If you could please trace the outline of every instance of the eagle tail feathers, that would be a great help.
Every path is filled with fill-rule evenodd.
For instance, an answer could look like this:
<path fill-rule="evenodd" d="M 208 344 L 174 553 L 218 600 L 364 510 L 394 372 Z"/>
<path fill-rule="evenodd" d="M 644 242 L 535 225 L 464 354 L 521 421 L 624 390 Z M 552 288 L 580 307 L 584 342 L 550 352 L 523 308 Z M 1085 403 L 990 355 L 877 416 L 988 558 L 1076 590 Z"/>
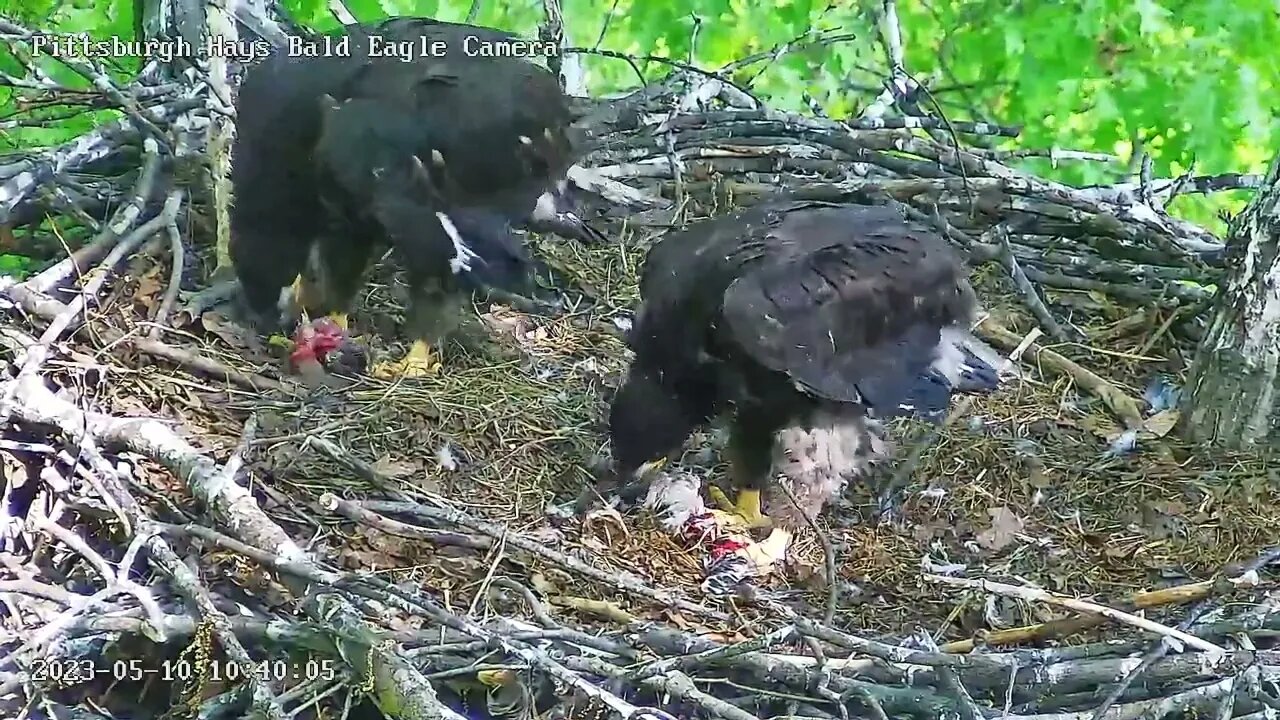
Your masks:
<path fill-rule="evenodd" d="M 949 409 L 953 394 L 987 394 L 996 391 L 1004 379 L 1001 369 L 1005 362 L 998 352 L 959 325 L 943 328 L 933 363 L 915 380 L 907 398 L 896 408 L 899 413 L 915 416 L 934 422 L 940 421 Z"/>
<path fill-rule="evenodd" d="M 532 217 L 525 224 L 527 229 L 540 233 L 552 233 L 588 245 L 598 245 L 607 242 L 607 237 L 598 229 L 588 224 L 573 212 L 558 212 L 547 217 Z"/>
<path fill-rule="evenodd" d="M 516 236 L 505 219 L 497 213 L 468 208 L 451 210 L 447 213 L 437 211 L 437 218 L 453 246 L 453 256 L 450 260 L 450 269 L 466 284 L 518 293 L 526 292 L 531 281 L 531 259 L 520 238 Z"/>
<path fill-rule="evenodd" d="M 997 352 L 966 329 L 959 326 L 943 328 L 936 352 L 936 356 L 929 370 L 941 377 L 953 391 L 967 394 L 992 392 L 998 388 L 1003 379 L 1002 367 L 1006 360 Z"/>
<path fill-rule="evenodd" d="M 525 223 L 525 227 L 533 232 L 544 233 L 553 233 L 588 245 L 605 243 L 608 239 L 601 231 L 588 224 L 577 215 L 567 195 L 567 181 L 562 181 L 539 197 L 534 209 Z"/>

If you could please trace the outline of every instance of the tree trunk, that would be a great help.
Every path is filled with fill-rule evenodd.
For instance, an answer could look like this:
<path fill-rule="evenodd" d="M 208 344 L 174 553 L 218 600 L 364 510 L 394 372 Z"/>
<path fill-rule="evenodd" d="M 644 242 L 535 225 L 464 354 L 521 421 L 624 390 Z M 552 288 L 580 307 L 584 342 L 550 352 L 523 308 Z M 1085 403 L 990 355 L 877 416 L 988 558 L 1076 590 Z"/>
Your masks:
<path fill-rule="evenodd" d="M 134 19 L 136 40 L 184 38 L 194 50 L 202 46 L 203 21 L 203 5 L 197 0 L 134 0 Z"/>
<path fill-rule="evenodd" d="M 1227 273 L 1220 287 L 1220 294 L 1206 333 L 1196 353 L 1182 401 L 1182 434 L 1187 440 L 1239 449 L 1275 440 L 1280 423 L 1280 155 L 1273 162 L 1263 184 L 1245 210 L 1232 223 L 1228 241 Z"/>

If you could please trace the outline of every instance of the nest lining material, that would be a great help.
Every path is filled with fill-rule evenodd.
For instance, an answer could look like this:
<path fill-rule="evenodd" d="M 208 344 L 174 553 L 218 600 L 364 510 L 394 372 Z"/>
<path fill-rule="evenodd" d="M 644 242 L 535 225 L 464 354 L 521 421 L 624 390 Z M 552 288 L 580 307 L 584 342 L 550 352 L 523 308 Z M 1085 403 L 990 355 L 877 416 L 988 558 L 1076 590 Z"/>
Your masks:
<path fill-rule="evenodd" d="M 1062 594 L 1126 595 L 1134 590 L 1202 578 L 1231 562 L 1247 560 L 1272 541 L 1280 507 L 1260 459 L 1190 455 L 1169 442 L 1150 444 L 1132 456 L 1105 458 L 1106 440 L 1116 429 L 1105 408 L 1065 378 L 1035 372 L 1035 357 L 1026 358 L 1033 372 L 992 396 L 981 398 L 925 452 L 895 523 L 870 523 L 874 498 L 868 483 L 854 482 L 819 521 L 837 551 L 839 574 L 850 600 L 841 607 L 842 622 L 889 633 L 910 624 L 937 628 L 944 637 L 965 637 L 978 626 L 1025 624 L 1043 619 L 1024 606 L 1010 616 L 977 618 L 921 579 L 921 569 L 967 567 L 1023 577 Z M 481 357 L 450 346 L 446 372 L 434 379 L 389 384 L 367 381 L 335 399 L 266 406 L 234 398 L 229 405 L 200 401 L 193 381 L 158 372 L 132 376 L 113 392 L 125 414 L 155 411 L 173 415 L 233 448 L 247 408 L 260 414 L 259 475 L 280 504 L 266 509 L 303 537 L 315 533 L 316 515 L 302 511 L 326 491 L 356 497 L 374 490 L 329 455 L 308 447 L 309 438 L 323 438 L 412 492 L 439 494 L 466 511 L 523 532 L 549 529 L 564 546 L 582 549 L 603 569 L 632 571 L 657 586 L 682 588 L 690 599 L 704 600 L 702 557 L 647 518 L 629 516 L 625 524 L 562 522 L 554 507 L 578 494 L 602 454 L 608 394 L 629 361 L 614 321 L 634 298 L 641 248 L 586 248 L 542 241 L 541 250 L 553 265 L 598 293 L 600 311 L 552 319 L 521 314 L 500 306 L 481 308 L 479 322 L 491 329 Z M 474 591 L 474 579 L 419 563 L 437 552 L 429 543 L 397 542 L 394 554 L 379 550 L 379 531 L 359 527 L 333 540 L 385 571 L 400 566 L 408 576 L 449 593 Z M 787 570 L 766 581 L 767 589 L 806 592 L 818 606 L 824 591 L 822 547 L 809 528 L 797 528 Z M 1122 353 L 1061 349 L 1134 394 L 1153 364 Z M 206 335 L 194 350 L 249 373 L 279 362 L 226 346 L 223 333 Z M 715 479 L 720 472 L 704 436 L 691 442 L 683 469 Z M 987 290 L 993 314 L 1015 331 L 1021 329 L 1014 301 Z M 358 328 L 387 310 L 384 291 L 376 285 L 355 317 Z M 901 442 L 920 429 L 899 422 L 890 435 Z M 1098 320 L 1098 332 L 1124 317 L 1121 308 Z M 608 587 L 583 592 L 608 598 Z"/>

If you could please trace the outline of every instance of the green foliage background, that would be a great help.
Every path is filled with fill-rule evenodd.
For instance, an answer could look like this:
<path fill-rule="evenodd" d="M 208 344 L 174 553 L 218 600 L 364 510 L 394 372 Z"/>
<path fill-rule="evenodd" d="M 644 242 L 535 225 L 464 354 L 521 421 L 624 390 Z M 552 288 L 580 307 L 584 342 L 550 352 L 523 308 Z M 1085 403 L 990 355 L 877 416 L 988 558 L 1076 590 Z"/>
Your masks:
<path fill-rule="evenodd" d="M 1259 172 L 1280 148 L 1280 118 L 1276 101 L 1280 72 L 1274 49 L 1280 46 L 1280 20 L 1271 3 L 1254 0 L 1079 0 L 1070 3 L 1026 0 L 898 0 L 908 71 L 931 78 L 936 100 L 951 119 L 975 118 L 1024 125 L 1024 135 L 1006 146 L 1073 149 L 1115 153 L 1126 163 L 1138 147 L 1152 154 L 1157 176 L 1175 176 L 1195 164 L 1196 173 Z M 886 66 L 876 23 L 881 1 L 823 3 L 812 0 L 687 0 L 677 3 L 625 0 L 563 0 L 571 45 L 688 60 L 709 69 L 783 43 L 810 29 L 838 28 L 857 35 L 853 41 L 791 53 L 770 64 L 751 86 L 778 107 L 803 110 L 805 96 L 814 98 L 834 118 L 855 112 L 877 93 Z M 45 30 L 132 37 L 133 8 L 130 0 L 0 0 L 0 13 Z M 347 5 L 361 21 L 408 13 L 462 21 L 472 0 L 349 0 Z M 532 35 L 541 17 L 541 2 L 482 0 L 477 22 Z M 1121 181 L 1130 167 L 1094 163 L 1027 161 L 1038 174 L 1078 185 Z M 582 63 L 593 94 L 618 92 L 639 83 L 627 62 L 588 55 Z M 4 133 L 9 147 L 58 142 L 91 126 L 98 118 L 82 116 L 48 129 Z M 1174 211 L 1221 231 L 1215 211 L 1241 207 L 1245 197 L 1182 198 Z M 324 0 L 285 0 L 286 8 L 303 22 L 319 29 L 336 28 Z M 137 59 L 121 59 L 116 68 L 123 77 L 137 67 Z M 0 88 L 0 116 L 13 105 L 10 91 Z M 60 80 L 70 73 L 46 58 L 45 66 Z M 13 57 L 0 55 L 0 71 L 16 72 Z M 735 77 L 744 83 L 761 72 L 759 63 Z M 651 80 L 665 71 L 652 62 L 642 65 Z"/>

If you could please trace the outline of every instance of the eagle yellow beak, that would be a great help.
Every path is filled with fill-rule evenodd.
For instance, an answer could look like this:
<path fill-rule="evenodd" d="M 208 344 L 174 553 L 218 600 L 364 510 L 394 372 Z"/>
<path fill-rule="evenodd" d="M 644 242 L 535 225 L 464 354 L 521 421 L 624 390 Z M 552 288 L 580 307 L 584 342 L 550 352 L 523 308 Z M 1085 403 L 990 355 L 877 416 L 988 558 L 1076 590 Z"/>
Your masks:
<path fill-rule="evenodd" d="M 512 671 L 505 669 L 498 669 L 496 670 L 486 670 L 478 671 L 476 675 L 478 681 L 487 687 L 492 688 L 499 688 L 512 684 L 516 679 L 515 675 Z"/>

